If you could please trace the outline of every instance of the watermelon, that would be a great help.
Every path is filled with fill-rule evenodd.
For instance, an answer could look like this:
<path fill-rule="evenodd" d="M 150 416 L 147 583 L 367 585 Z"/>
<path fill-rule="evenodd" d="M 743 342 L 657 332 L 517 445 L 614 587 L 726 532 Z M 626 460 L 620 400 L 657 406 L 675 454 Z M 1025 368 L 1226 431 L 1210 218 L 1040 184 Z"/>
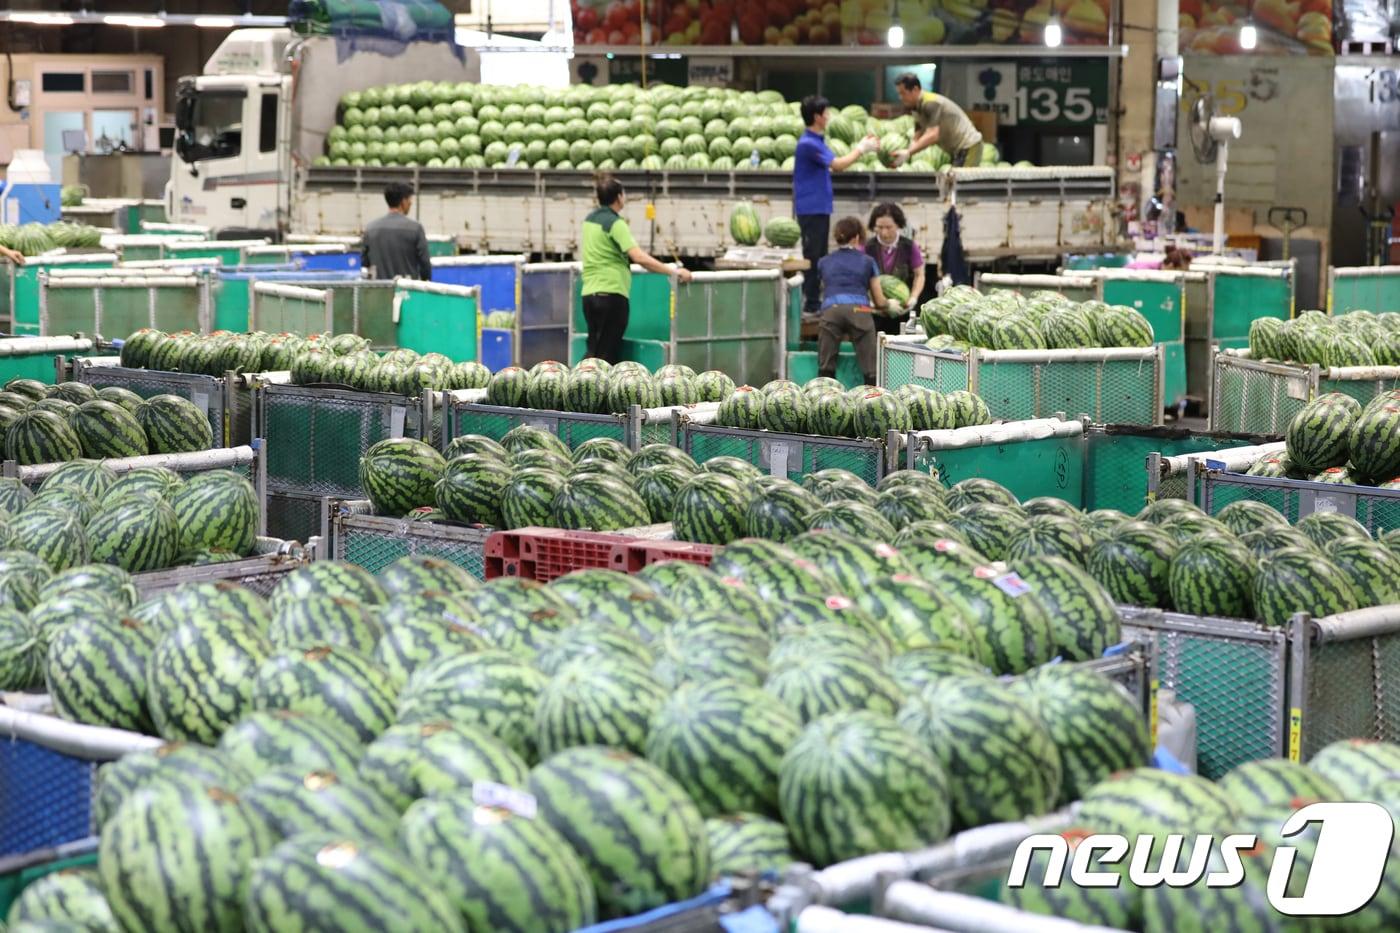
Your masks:
<path fill-rule="evenodd" d="M 460 597 L 426 589 L 419 595 L 398 596 L 379 616 L 385 630 L 369 654 L 372 660 L 392 678 L 405 681 L 418 667 L 451 654 L 484 650 L 489 647 L 474 610 Z"/>
<path fill-rule="evenodd" d="M 892 715 L 898 709 L 901 698 L 897 687 L 879 665 L 862 653 L 833 646 L 808 655 L 785 658 L 784 663 L 774 668 L 764 687 L 795 712 L 804 724 L 842 710 L 866 710 L 884 715 Z"/>
<path fill-rule="evenodd" d="M 401 684 L 390 680 L 367 659 L 352 650 L 324 645 L 304 650 L 287 650 L 270 654 L 257 670 L 250 692 L 252 707 L 259 710 L 291 710 L 336 721 L 348 726 L 361 741 L 370 741 L 393 721 L 396 695 Z"/>
<path fill-rule="evenodd" d="M 543 370 L 531 374 L 527 379 L 525 403 L 528 408 L 540 410 L 556 411 L 563 410 L 565 401 L 566 384 L 569 374 L 562 370 Z"/>
<path fill-rule="evenodd" d="M 731 208 L 729 223 L 730 232 L 736 243 L 743 246 L 754 246 L 758 244 L 762 235 L 762 228 L 752 204 L 745 202 L 738 202 Z"/>
<path fill-rule="evenodd" d="M 537 801 L 540 818 L 563 836 L 585 865 L 593 882 L 601 917 L 628 916 L 697 895 L 710 880 L 711 872 L 703 818 L 682 787 L 658 767 L 620 750 L 588 747 L 570 749 L 546 760 L 530 773 L 527 789 Z"/>
<path fill-rule="evenodd" d="M 491 650 L 446 657 L 420 667 L 413 673 L 399 696 L 398 721 L 402 723 L 430 723 L 443 720 L 468 726 L 478 726 L 494 735 L 527 761 L 536 760 L 535 741 L 535 712 L 539 697 L 548 680 L 528 662 L 504 651 Z"/>
<path fill-rule="evenodd" d="M 219 470 L 199 474 L 184 483 L 169 499 L 180 528 L 180 545 L 182 550 L 224 549 L 239 555 L 251 554 L 259 528 L 259 500 L 252 483 L 232 471 Z"/>
<path fill-rule="evenodd" d="M 67 570 L 54 576 L 44 583 L 38 594 L 41 601 L 63 596 L 91 596 L 95 598 L 106 598 L 123 611 L 134 606 L 138 599 L 137 591 L 130 576 L 124 571 L 114 566 L 89 564 Z"/>
<path fill-rule="evenodd" d="M 572 572 L 554 580 L 544 592 L 561 599 L 583 620 L 601 621 L 616 625 L 644 642 L 649 642 L 681 617 L 679 608 L 666 599 L 657 596 L 646 584 L 627 575 L 601 569 L 587 569 Z"/>
<path fill-rule="evenodd" d="M 1146 767 L 1140 767 L 1114 773 L 1085 792 L 1077 819 L 1080 824 L 1102 833 L 1121 833 L 1133 838 L 1139 835 L 1159 836 L 1169 833 L 1185 833 L 1188 837 L 1200 834 L 1212 836 L 1230 823 L 1236 811 L 1229 797 L 1217 786 L 1203 777 L 1177 774 Z"/>
<path fill-rule="evenodd" d="M 1380 606 L 1400 603 L 1400 560 L 1381 542 L 1351 537 L 1336 540 L 1327 547 L 1327 557 L 1347 578 L 1358 596 L 1362 606 Z"/>
<path fill-rule="evenodd" d="M 897 534 L 895 527 L 875 508 L 859 501 L 833 501 L 812 514 L 808 526 L 811 531 L 832 531 L 884 542 L 891 542 Z"/>
<path fill-rule="evenodd" d="M 327 923 L 327 914 L 344 913 L 355 919 L 345 923 L 367 930 L 436 930 L 445 933 L 466 933 L 467 926 L 450 899 L 419 867 L 389 845 L 365 839 L 344 840 L 327 832 L 297 836 L 285 841 L 251 863 L 246 889 L 247 930 L 257 933 L 281 933 L 292 930 L 310 930 Z"/>
<path fill-rule="evenodd" d="M 274 771 L 262 775 L 239 795 L 241 800 L 283 839 L 306 833 L 325 833 L 359 841 L 393 844 L 397 839 L 399 812 L 378 794 L 348 772 L 343 776 L 325 770 L 302 773 Z"/>
<path fill-rule="evenodd" d="M 865 855 L 894 851 L 910 851 L 937 843 L 946 836 L 951 824 L 948 781 L 939 763 L 927 747 L 888 716 L 866 711 L 849 711 L 827 716 L 810 723 L 786 754 L 780 766 L 779 787 L 780 810 L 796 852 L 818 867 Z"/>
<path fill-rule="evenodd" d="M 703 683 L 717 677 L 726 677 L 755 686 L 760 686 L 769 673 L 767 658 L 771 647 L 765 627 L 750 620 L 732 617 L 728 613 L 702 611 L 678 620 L 668 628 L 656 642 L 656 660 L 651 670 L 664 689 L 671 690 L 686 683 Z"/>
<path fill-rule="evenodd" d="M 695 387 L 699 397 L 699 401 L 716 403 L 724 401 L 735 389 L 733 381 L 723 372 L 712 370 L 699 373 L 695 381 Z"/>
<path fill-rule="evenodd" d="M 776 630 L 776 607 L 761 598 L 742 581 L 706 573 L 686 579 L 671 592 L 670 602 L 684 612 L 693 614 L 717 612 L 727 613 L 735 619 L 756 627 L 771 636 Z"/>
<path fill-rule="evenodd" d="M 100 878 L 93 867 L 62 869 L 39 878 L 27 886 L 12 905 L 8 917 L 11 930 L 36 930 L 115 931 L 121 930 L 102 891 Z"/>
<path fill-rule="evenodd" d="M 131 611 L 132 616 L 165 632 L 186 621 L 198 621 L 210 616 L 227 616 L 251 626 L 261 632 L 266 630 L 271 614 L 267 603 L 253 591 L 226 581 L 187 584 L 161 593 L 141 603 Z"/>
<path fill-rule="evenodd" d="M 301 774 L 312 772 L 353 774 L 363 748 L 352 730 L 336 721 L 286 710 L 250 712 L 224 731 L 218 742 L 218 750 L 231 765 L 251 774 L 274 772 Z"/>
<path fill-rule="evenodd" d="M 1025 522 L 1018 510 L 993 502 L 972 502 L 962 507 L 949 517 L 948 523 L 959 532 L 972 548 L 993 561 L 1007 559 L 1012 536 L 1018 533 L 1020 528 L 1023 535 Z"/>
<path fill-rule="evenodd" d="M 663 466 L 681 470 L 686 473 L 696 473 L 697 466 L 692 458 L 683 451 L 668 444 L 647 444 L 629 456 L 625 463 L 626 470 L 634 476 L 649 468 Z"/>
<path fill-rule="evenodd" d="M 786 828 L 779 822 L 752 813 L 736 813 L 710 818 L 705 821 L 706 836 L 711 855 L 712 871 L 717 878 L 733 875 L 753 875 L 779 872 L 794 861 Z"/>
<path fill-rule="evenodd" d="M 443 455 L 446 460 L 450 461 L 466 454 L 483 454 L 494 457 L 502 461 L 508 460 L 510 453 L 499 442 L 491 438 L 477 434 L 469 434 L 456 437 L 450 442 Z"/>
<path fill-rule="evenodd" d="M 943 648 L 929 647 L 916 649 L 898 654 L 887 662 L 886 669 L 904 695 L 911 696 L 916 695 L 928 685 L 949 677 L 991 677 L 990 671 L 977 660 Z"/>
<path fill-rule="evenodd" d="M 960 512 L 965 506 L 978 502 L 987 502 L 1014 508 L 1019 506 L 1018 500 L 1008 489 L 993 481 L 978 477 L 973 477 L 958 482 L 947 491 L 945 502 L 950 510 Z"/>
<path fill-rule="evenodd" d="M 176 513 L 166 503 L 137 499 L 127 499 L 99 513 L 86 528 L 91 558 L 95 562 L 112 564 L 132 573 L 161 569 L 171 565 L 179 552 L 181 529 Z"/>
<path fill-rule="evenodd" d="M 519 367 L 510 366 L 497 371 L 491 378 L 486 388 L 486 404 L 490 405 L 510 407 L 522 407 L 525 401 L 529 375 L 527 371 Z"/>
<path fill-rule="evenodd" d="M 1311 770 L 1325 781 L 1329 781 L 1342 792 L 1334 799 L 1359 800 L 1368 799 L 1377 785 L 1400 771 L 1400 747 L 1393 743 L 1359 739 L 1334 741 L 1317 752 L 1308 764 Z"/>
<path fill-rule="evenodd" d="M 740 581 L 762 599 L 785 606 L 788 600 L 801 596 L 822 597 L 835 591 L 836 585 L 811 562 L 800 557 L 791 549 L 771 540 L 748 538 L 732 543 L 711 559 L 711 570 L 721 577 Z"/>
<path fill-rule="evenodd" d="M 1012 566 L 1016 566 L 1023 560 L 1042 557 L 1058 557 L 1082 567 L 1086 562 L 1088 552 L 1095 542 L 1076 520 L 1058 515 L 1041 514 L 1030 516 L 1020 528 L 1012 533 L 1006 548 L 1005 559 Z"/>
<path fill-rule="evenodd" d="M 646 504 L 638 493 L 624 481 L 612 476 L 583 473 L 568 478 L 551 502 L 551 525 L 555 527 L 603 532 L 646 525 L 650 522 L 650 513 Z"/>
<path fill-rule="evenodd" d="M 106 616 L 100 609 L 94 613 L 74 620 L 49 633 L 44 678 L 56 712 L 64 718 L 77 722 L 149 734 L 155 730 L 146 706 L 146 670 L 156 643 L 156 633 L 139 621 Z"/>
<path fill-rule="evenodd" d="M 855 604 L 875 621 L 877 634 L 887 636 L 896 653 L 928 647 L 938 647 L 982 661 L 980 646 L 971 629 L 971 620 L 961 606 L 946 598 L 933 586 L 913 576 L 896 575 L 871 583 L 855 593 Z"/>
<path fill-rule="evenodd" d="M 734 428 L 755 429 L 760 428 L 764 401 L 763 393 L 758 389 L 745 385 L 734 389 L 721 401 L 716 418 L 718 424 Z"/>
<path fill-rule="evenodd" d="M 676 540 L 723 545 L 744 535 L 748 496 L 743 486 L 733 478 L 711 472 L 697 474 L 686 482 L 682 487 L 676 500 L 672 518 Z"/>
<path fill-rule="evenodd" d="M 1035 596 L 1049 612 L 1055 653 L 1069 661 L 1086 661 L 1096 659 L 1120 640 L 1120 620 L 1112 599 L 1106 590 L 1084 570 L 1064 559 L 1052 556 L 1020 559 L 1012 565 L 1020 577 L 1034 588 Z"/>
<path fill-rule="evenodd" d="M 1295 526 L 1297 531 L 1301 532 L 1317 547 L 1325 550 L 1338 541 L 1349 539 L 1369 540 L 1371 534 L 1353 517 L 1339 513 L 1318 511 L 1303 517 Z"/>
<path fill-rule="evenodd" d="M 435 556 L 410 554 L 395 560 L 379 572 L 378 579 L 384 590 L 390 597 L 412 595 L 428 590 L 439 591 L 451 594 L 470 592 L 478 588 L 479 583 L 471 574 L 458 565 Z"/>
<path fill-rule="evenodd" d="M 562 404 L 567 411 L 586 413 L 603 413 L 607 411 L 607 391 L 609 379 L 605 371 L 594 368 L 577 367 L 569 373 L 565 381 Z"/>
<path fill-rule="evenodd" d="M 1206 534 L 1188 541 L 1179 548 L 1171 559 L 1168 582 L 1172 605 L 1180 612 L 1203 616 L 1248 617 L 1252 600 L 1253 562 L 1247 549 L 1235 539 L 1215 534 Z"/>
<path fill-rule="evenodd" d="M 447 463 L 441 454 L 422 441 L 409 438 L 392 438 L 377 441 L 364 453 L 359 465 L 359 481 L 377 514 L 398 517 L 418 507 L 434 504 L 435 489 L 447 470 Z"/>
<path fill-rule="evenodd" d="M 1347 576 L 1326 558 L 1314 552 L 1295 548 L 1282 548 L 1262 560 L 1255 576 L 1253 596 L 1256 618 L 1269 626 L 1283 626 L 1289 622 L 1294 614 L 1304 612 L 1318 618 L 1361 608 L 1362 600 Z"/>
<path fill-rule="evenodd" d="M 1047 665 L 1013 681 L 1012 687 L 1036 713 L 1058 750 L 1063 773 L 1057 805 L 1064 806 L 1076 801 L 1094 785 L 1116 771 L 1147 765 L 1152 746 L 1142 705 L 1119 684 L 1097 672 L 1074 664 Z"/>
<path fill-rule="evenodd" d="M 560 632 L 535 657 L 535 666 L 547 675 L 555 674 L 571 661 L 586 659 L 600 659 L 619 657 L 631 659 L 649 668 L 655 660 L 652 650 L 621 627 L 606 622 L 589 620 L 575 624 Z"/>
<path fill-rule="evenodd" d="M 1386 480 L 1400 473 L 1400 403 L 1367 409 L 1353 424 L 1348 440 L 1348 447 L 1351 465 L 1360 476 L 1382 481 Z"/>
<path fill-rule="evenodd" d="M 1218 787 L 1230 798 L 1236 810 L 1246 815 L 1292 806 L 1297 800 L 1342 800 L 1347 796 L 1332 780 L 1310 766 L 1284 759 L 1263 759 L 1240 764 L 1218 780 Z"/>
<path fill-rule="evenodd" d="M 641 752 L 646 738 L 648 721 L 665 697 L 665 691 L 658 679 L 642 665 L 626 658 L 611 657 L 604 662 L 588 659 L 567 663 L 555 674 L 541 694 L 536 712 L 536 742 L 543 757 L 576 746 L 601 745 Z"/>
<path fill-rule="evenodd" d="M 253 675 L 272 648 L 252 626 L 228 616 L 216 616 L 176 624 L 162 636 L 149 660 L 147 699 L 156 729 L 161 737 L 214 744 L 225 729 L 252 709 Z"/>
<path fill-rule="evenodd" d="M 650 374 L 643 372 L 620 371 L 615 368 L 611 374 L 608 382 L 606 404 L 608 411 L 620 414 L 628 412 L 633 406 L 639 406 L 644 409 L 656 408 L 661 406 L 661 397 L 655 381 Z"/>
<path fill-rule="evenodd" d="M 835 437 L 844 437 L 855 436 L 855 407 L 851 400 L 841 391 L 830 391 L 819 395 L 808 402 L 808 421 L 812 433 Z"/>
<path fill-rule="evenodd" d="M 78 458 L 82 453 L 80 441 L 67 420 L 54 412 L 31 410 L 16 417 L 5 432 L 4 445 L 5 459 L 14 461 L 21 466 L 68 461 Z"/>
<path fill-rule="evenodd" d="M 1005 888 L 1005 905 L 1026 913 L 1050 917 L 1103 929 L 1140 929 L 1141 896 L 1138 888 L 1125 880 L 1111 887 L 1081 886 L 1074 881 L 1070 872 L 1064 872 L 1057 883 L 1045 884 L 1053 857 L 1049 851 L 1038 849 L 1032 853 L 1026 868 L 1026 879 L 1024 885 Z M 1059 834 L 1066 840 L 1069 851 L 1079 864 L 1076 849 L 1093 834 L 1089 829 L 1073 828 Z M 1117 865 L 1104 863 L 1101 855 L 1086 862 L 1096 872 L 1112 874 L 1122 870 Z"/>
<path fill-rule="evenodd" d="M 720 474 L 730 477 L 744 483 L 752 482 L 756 483 L 762 479 L 763 475 L 758 467 L 749 461 L 730 456 L 712 457 L 700 466 L 700 472 Z"/>
<path fill-rule="evenodd" d="M 552 514 L 552 503 L 566 481 L 558 474 L 544 469 L 519 469 L 510 474 L 500 501 L 500 509 L 502 526 L 509 529 L 548 525 Z"/>
<path fill-rule="evenodd" d="M 518 788 L 523 785 L 528 770 L 524 760 L 499 739 L 483 728 L 438 721 L 434 722 L 394 725 L 367 746 L 359 767 L 359 777 L 400 811 L 406 810 L 415 800 L 472 787 L 475 782 L 488 781 Z"/>
<path fill-rule="evenodd" d="M 404 815 L 401 836 L 405 852 L 425 871 L 430 882 L 448 898 L 472 930 L 564 931 L 589 926 L 596 920 L 597 900 L 588 871 L 565 839 L 546 823 L 502 806 L 479 805 L 473 796 L 466 793 L 416 801 Z"/>
<path fill-rule="evenodd" d="M 142 456 L 150 452 L 146 434 L 132 412 L 111 401 L 97 399 L 81 404 L 71 423 L 80 445 L 83 456 L 98 459 Z"/>
<path fill-rule="evenodd" d="M 666 466 L 657 466 L 642 470 L 634 479 L 634 488 L 646 506 L 652 524 L 669 522 L 672 517 L 676 498 L 691 474 L 679 468 Z"/>
<path fill-rule="evenodd" d="M 10 520 L 8 528 L 11 539 L 11 547 L 22 549 L 43 560 L 53 571 L 57 572 L 86 563 L 88 559 L 88 540 L 80 518 L 72 513 L 52 508 L 30 506 L 21 516 Z"/>
<path fill-rule="evenodd" d="M 1330 393 L 1318 397 L 1306 405 L 1289 424 L 1285 437 L 1289 459 L 1298 469 L 1311 473 L 1317 473 L 1330 467 L 1343 465 L 1347 462 L 1349 438 L 1359 412 L 1359 403 L 1339 393 Z"/>
<path fill-rule="evenodd" d="M 103 828 L 98 854 L 98 869 L 111 910 L 124 930 L 241 930 L 244 922 L 243 892 L 263 890 L 264 885 L 252 880 L 252 862 L 272 846 L 275 831 L 227 789 L 186 784 L 175 784 L 130 795 Z M 152 834 L 154 828 L 175 817 L 172 832 Z"/>
<path fill-rule="evenodd" d="M 22 612 L 10 607 L 0 607 L 0 689 L 18 691 L 28 690 L 42 683 L 44 676 L 44 665 L 47 648 L 44 634 L 40 627 Z"/>
<path fill-rule="evenodd" d="M 0 511 L 11 514 L 20 512 L 32 498 L 33 494 L 19 479 L 10 477 L 0 477 Z"/>
<path fill-rule="evenodd" d="M 999 674 L 1019 673 L 1050 660 L 1054 652 L 1054 642 L 1049 613 L 1032 588 L 1013 573 L 1003 573 L 985 565 L 969 571 L 951 563 L 929 568 L 929 582 L 962 610 L 972 623 L 971 629 L 978 642 L 977 657 Z"/>
<path fill-rule="evenodd" d="M 758 416 L 758 426 L 767 431 L 799 434 L 806 433 L 808 429 L 807 403 L 801 392 L 795 388 L 786 391 L 770 392 L 765 391 L 762 395 L 762 406 Z"/>
<path fill-rule="evenodd" d="M 174 395 L 165 394 L 150 397 L 135 411 L 136 419 L 146 434 L 151 453 L 173 453 L 202 451 L 214 447 L 213 432 L 207 415 L 188 400 Z"/>
<path fill-rule="evenodd" d="M 742 811 L 776 816 L 778 812 L 778 779 L 782 758 L 803 730 L 796 716 L 757 688 L 721 676 L 708 681 L 684 685 L 661 704 L 652 720 L 645 744 L 646 758 L 664 770 L 683 787 L 704 814 L 713 815 Z"/>
<path fill-rule="evenodd" d="M 122 474 L 109 486 L 101 500 L 104 507 L 115 503 L 125 496 L 147 497 L 166 500 L 183 482 L 179 475 L 172 471 L 162 467 L 140 467 Z"/>
<path fill-rule="evenodd" d="M 525 469 L 543 469 L 564 476 L 572 472 L 574 468 L 569 460 L 552 450 L 533 448 L 526 448 L 508 456 L 508 462 L 511 467 L 518 470 Z"/>
<path fill-rule="evenodd" d="M 764 225 L 764 237 L 770 245 L 780 248 L 790 248 L 795 246 L 801 241 L 801 234 L 800 229 L 796 221 L 788 217 L 773 217 Z"/>
<path fill-rule="evenodd" d="M 945 394 L 945 402 L 954 412 L 954 427 L 959 428 L 991 424 L 993 420 L 987 405 L 981 397 L 965 390 L 958 390 Z"/>
<path fill-rule="evenodd" d="M 890 431 L 907 432 L 913 429 L 912 422 L 907 405 L 896 395 L 881 389 L 871 388 L 856 399 L 853 416 L 853 425 L 855 436 L 883 440 Z"/>
<path fill-rule="evenodd" d="M 823 575 L 835 584 L 839 592 L 844 594 L 855 593 L 875 580 L 895 574 L 913 574 L 913 567 L 899 551 L 882 542 L 873 544 L 839 532 L 809 532 L 794 539 L 791 543 L 794 550 L 814 564 Z"/>
<path fill-rule="evenodd" d="M 1169 605 L 1170 596 L 1169 581 L 1171 559 L 1176 549 L 1175 544 L 1167 534 L 1144 522 L 1126 522 L 1115 529 L 1112 537 L 1098 541 L 1090 552 L 1087 566 L 1090 572 L 1104 587 L 1117 603 L 1149 607 Z"/>
<path fill-rule="evenodd" d="M 1221 510 L 1216 517 L 1232 534 L 1241 535 L 1253 530 L 1287 527 L 1289 522 L 1282 514 L 1266 503 L 1246 499 L 1231 503 Z"/>
<path fill-rule="evenodd" d="M 297 601 L 281 603 L 274 613 L 266 634 L 273 646 L 282 649 L 294 648 L 307 650 L 322 645 L 347 648 L 368 656 L 372 652 L 382 632 L 379 619 L 366 607 L 351 599 L 321 595 L 312 595 Z"/>
<path fill-rule="evenodd" d="M 501 506 L 510 475 L 494 458 L 480 454 L 467 454 L 452 460 L 436 483 L 434 489 L 437 505 L 451 521 L 497 527 L 502 525 Z"/>

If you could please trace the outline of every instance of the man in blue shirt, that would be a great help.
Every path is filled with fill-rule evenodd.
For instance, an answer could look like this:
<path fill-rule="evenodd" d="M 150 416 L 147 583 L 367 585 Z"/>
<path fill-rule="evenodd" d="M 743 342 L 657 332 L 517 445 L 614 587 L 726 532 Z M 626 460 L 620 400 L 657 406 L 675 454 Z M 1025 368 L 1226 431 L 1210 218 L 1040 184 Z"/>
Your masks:
<path fill-rule="evenodd" d="M 872 135 L 866 137 L 845 156 L 836 157 L 823 138 L 829 118 L 830 102 L 823 97 L 812 95 L 801 101 L 801 113 L 806 129 L 796 146 L 793 174 L 794 214 L 801 230 L 803 256 L 812 264 L 804 280 L 804 312 L 816 314 L 821 307 L 820 286 L 816 264 L 827 254 L 833 205 L 831 172 L 846 170 L 865 154 L 876 151 L 879 141 Z"/>

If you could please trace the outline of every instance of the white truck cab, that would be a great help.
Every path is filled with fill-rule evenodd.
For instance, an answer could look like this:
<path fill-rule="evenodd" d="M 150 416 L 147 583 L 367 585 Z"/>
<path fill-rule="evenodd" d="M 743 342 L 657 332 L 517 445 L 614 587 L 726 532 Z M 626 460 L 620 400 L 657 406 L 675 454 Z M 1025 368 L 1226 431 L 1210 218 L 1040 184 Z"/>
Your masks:
<path fill-rule="evenodd" d="M 280 241 L 289 230 L 293 202 L 306 169 L 323 152 L 325 136 L 335 124 L 338 102 L 345 93 L 378 85 L 426 80 L 474 81 L 479 78 L 479 58 L 445 43 L 412 43 L 398 47 L 372 46 L 365 48 L 328 36 L 297 37 L 289 29 L 243 29 L 232 31 L 209 60 L 201 76 L 181 78 L 177 91 L 175 152 L 166 193 L 166 207 L 171 222 L 208 225 L 222 238 L 268 237 Z"/>

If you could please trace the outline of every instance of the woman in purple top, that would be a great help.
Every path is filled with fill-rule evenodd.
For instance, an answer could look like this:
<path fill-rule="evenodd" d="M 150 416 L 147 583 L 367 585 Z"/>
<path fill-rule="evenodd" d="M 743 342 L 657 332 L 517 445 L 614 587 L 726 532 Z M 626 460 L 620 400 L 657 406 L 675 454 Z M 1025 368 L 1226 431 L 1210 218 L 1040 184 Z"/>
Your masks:
<path fill-rule="evenodd" d="M 870 216 L 869 224 L 872 234 L 865 246 L 865 253 L 875 260 L 880 273 L 900 279 L 910 289 L 910 298 L 898 312 L 889 312 L 876 315 L 874 322 L 877 332 L 896 334 L 900 332 L 902 324 L 908 320 L 911 310 L 916 307 L 925 285 L 925 268 L 923 255 L 918 245 L 903 232 L 907 225 L 905 214 L 897 204 L 881 203 L 874 208 Z"/>

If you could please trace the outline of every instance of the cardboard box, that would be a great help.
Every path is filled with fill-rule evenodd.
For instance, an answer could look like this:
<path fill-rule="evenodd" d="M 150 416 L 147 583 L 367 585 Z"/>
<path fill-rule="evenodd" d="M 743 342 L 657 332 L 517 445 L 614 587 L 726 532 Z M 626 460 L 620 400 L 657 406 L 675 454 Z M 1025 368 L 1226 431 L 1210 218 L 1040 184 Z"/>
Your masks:
<path fill-rule="evenodd" d="M 970 120 L 978 130 L 985 142 L 995 143 L 997 139 L 997 128 L 998 124 L 996 112 L 991 111 L 976 110 L 968 112 Z"/>

